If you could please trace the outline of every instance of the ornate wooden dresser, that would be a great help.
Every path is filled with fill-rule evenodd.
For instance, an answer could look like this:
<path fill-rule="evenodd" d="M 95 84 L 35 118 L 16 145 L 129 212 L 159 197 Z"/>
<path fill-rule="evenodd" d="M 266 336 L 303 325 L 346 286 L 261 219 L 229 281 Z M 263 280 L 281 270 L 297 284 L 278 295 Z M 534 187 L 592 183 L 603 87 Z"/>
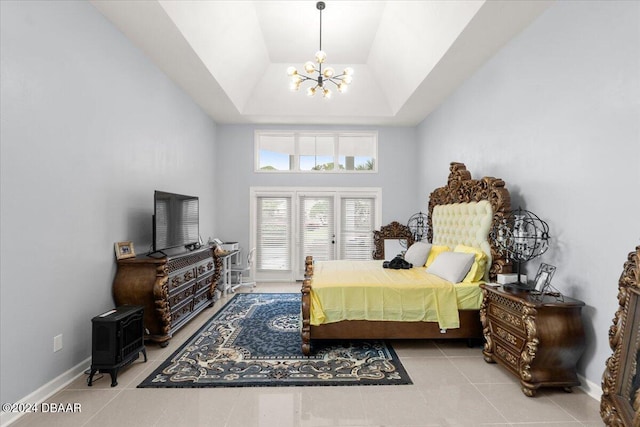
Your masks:
<path fill-rule="evenodd" d="M 141 257 L 119 260 L 117 271 L 113 284 L 113 294 L 116 305 L 138 305 L 144 307 L 145 338 L 166 346 L 173 333 L 208 306 L 213 305 L 213 297 L 218 277 L 219 271 L 216 267 L 211 248 L 207 247 L 179 255 L 161 258 Z"/>
<path fill-rule="evenodd" d="M 562 387 L 567 391 L 571 391 L 570 387 L 580 385 L 576 372 L 576 365 L 585 348 L 585 334 L 581 316 L 583 302 L 566 297 L 560 300 L 550 295 L 538 296 L 525 292 L 512 292 L 495 285 L 481 285 L 484 297 L 480 313 L 484 336 L 486 341 L 483 352 L 485 360 L 490 363 L 497 362 L 519 378 L 524 395 L 532 397 L 538 388 L 543 386 Z"/>

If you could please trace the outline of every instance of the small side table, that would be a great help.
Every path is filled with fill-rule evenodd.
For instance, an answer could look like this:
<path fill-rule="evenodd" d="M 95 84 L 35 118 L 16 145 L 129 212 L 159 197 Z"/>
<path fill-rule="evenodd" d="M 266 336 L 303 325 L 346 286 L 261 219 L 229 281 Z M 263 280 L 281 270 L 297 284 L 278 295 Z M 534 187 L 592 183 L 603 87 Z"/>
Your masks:
<path fill-rule="evenodd" d="M 548 295 L 535 297 L 527 292 L 506 290 L 498 284 L 481 285 L 484 297 L 480 312 L 484 336 L 486 341 L 483 352 L 485 361 L 502 365 L 519 379 L 523 393 L 532 398 L 539 387 L 563 387 L 567 392 L 571 392 L 571 387 L 580 385 L 576 372 L 576 365 L 585 348 L 585 334 L 580 311 L 584 305 L 582 301 L 566 297 L 560 302 L 556 297 Z"/>
<path fill-rule="evenodd" d="M 231 268 L 233 264 L 238 264 L 238 257 L 241 251 L 237 250 L 226 251 L 226 252 L 217 254 L 214 252 L 215 257 L 220 260 L 220 271 L 221 269 L 220 279 L 221 291 L 222 295 L 226 295 L 233 290 L 231 280 Z"/>

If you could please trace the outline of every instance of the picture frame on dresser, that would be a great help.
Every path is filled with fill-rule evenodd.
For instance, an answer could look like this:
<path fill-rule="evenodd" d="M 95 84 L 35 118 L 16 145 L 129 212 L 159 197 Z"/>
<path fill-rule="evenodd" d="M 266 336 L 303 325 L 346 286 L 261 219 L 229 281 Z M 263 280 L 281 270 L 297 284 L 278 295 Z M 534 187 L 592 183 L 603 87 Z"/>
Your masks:
<path fill-rule="evenodd" d="M 115 242 L 115 249 L 116 259 L 119 260 L 131 258 L 135 258 L 135 252 L 133 242 L 129 241 L 122 242 Z"/>
<path fill-rule="evenodd" d="M 602 377 L 602 393 L 600 409 L 601 416 L 606 426 L 640 426 L 640 282 L 640 246 L 636 246 L 636 250 L 629 254 L 619 281 L 617 298 L 619 305 L 614 316 L 609 332 L 609 343 L 613 354 L 607 359 L 605 370 Z"/>
<path fill-rule="evenodd" d="M 535 277 L 534 284 L 534 289 L 542 294 L 550 286 L 552 278 L 555 272 L 556 267 L 545 263 L 541 263 Z"/>

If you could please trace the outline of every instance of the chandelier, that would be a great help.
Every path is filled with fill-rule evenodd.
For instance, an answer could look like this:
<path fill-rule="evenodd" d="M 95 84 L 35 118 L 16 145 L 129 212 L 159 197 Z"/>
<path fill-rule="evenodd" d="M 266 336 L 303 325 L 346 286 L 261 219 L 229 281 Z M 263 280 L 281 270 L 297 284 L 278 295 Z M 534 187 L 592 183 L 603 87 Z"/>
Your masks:
<path fill-rule="evenodd" d="M 325 9 L 325 3 L 321 1 L 316 3 L 316 7 L 320 12 L 320 40 L 319 49 L 315 55 L 317 66 L 311 61 L 306 62 L 303 67 L 306 74 L 300 74 L 293 65 L 287 69 L 287 73 L 291 78 L 291 83 L 290 87 L 292 91 L 298 91 L 303 81 L 309 80 L 315 82 L 315 86 L 307 88 L 307 96 L 314 96 L 319 89 L 325 98 L 330 98 L 332 93 L 329 87 L 326 87 L 328 82 L 334 84 L 339 92 L 344 93 L 352 81 L 353 69 L 349 67 L 345 68 L 342 74 L 336 75 L 334 68 L 330 67 L 323 68 L 323 64 L 326 59 L 326 54 L 322 49 L 322 10 Z"/>

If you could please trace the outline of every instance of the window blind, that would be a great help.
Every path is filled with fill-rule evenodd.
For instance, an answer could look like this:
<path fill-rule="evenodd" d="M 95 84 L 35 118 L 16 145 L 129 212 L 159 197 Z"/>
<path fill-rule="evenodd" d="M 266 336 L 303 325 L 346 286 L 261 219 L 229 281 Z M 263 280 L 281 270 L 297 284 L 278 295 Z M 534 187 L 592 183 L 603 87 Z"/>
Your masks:
<path fill-rule="evenodd" d="M 256 257 L 256 268 L 259 270 L 272 270 L 285 271 L 291 269 L 291 240 L 292 233 L 291 220 L 292 216 L 291 211 L 291 197 L 258 197 L 257 202 L 257 236 Z"/>
<path fill-rule="evenodd" d="M 314 259 L 320 261 L 331 260 L 335 258 L 334 247 L 333 241 L 335 241 L 334 212 L 334 199 L 332 196 L 326 197 L 304 196 L 300 196 L 300 224 L 301 236 L 300 255 L 302 261 L 306 255 L 312 255 Z M 304 261 L 300 264 L 304 267 Z"/>
<path fill-rule="evenodd" d="M 372 259 L 373 245 L 373 232 L 375 224 L 375 199 L 363 197 L 343 197 L 341 200 L 341 234 L 340 259 L 357 260 L 368 260 Z"/>

